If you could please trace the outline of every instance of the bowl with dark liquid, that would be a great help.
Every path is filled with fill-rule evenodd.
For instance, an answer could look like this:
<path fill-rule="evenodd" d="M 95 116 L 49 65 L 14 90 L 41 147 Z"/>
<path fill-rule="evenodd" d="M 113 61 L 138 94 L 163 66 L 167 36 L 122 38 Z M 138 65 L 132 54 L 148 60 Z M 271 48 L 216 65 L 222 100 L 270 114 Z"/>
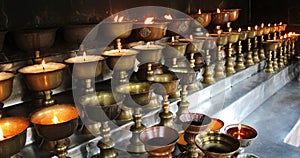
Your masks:
<path fill-rule="evenodd" d="M 179 136 L 178 132 L 174 129 L 169 127 L 161 126 L 154 126 L 156 127 L 151 127 L 146 129 L 142 132 L 140 134 L 140 141 L 144 143 L 147 153 L 148 151 L 149 157 L 155 157 L 170 158 L 172 157 L 172 153 L 179 138 Z"/>

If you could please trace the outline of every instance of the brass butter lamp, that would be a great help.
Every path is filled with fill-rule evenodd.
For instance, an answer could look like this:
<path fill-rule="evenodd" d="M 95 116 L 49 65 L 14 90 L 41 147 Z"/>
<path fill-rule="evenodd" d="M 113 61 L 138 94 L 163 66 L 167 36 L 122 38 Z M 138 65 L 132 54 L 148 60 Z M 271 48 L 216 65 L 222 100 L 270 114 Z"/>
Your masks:
<path fill-rule="evenodd" d="M 271 52 L 277 51 L 277 49 L 279 45 L 278 41 L 276 40 L 265 40 L 267 41 L 263 42 L 263 47 L 264 45 L 265 52 L 267 52 L 267 61 L 265 69 L 265 72 L 270 73 L 274 73 L 275 71 L 273 65 L 273 60 L 272 62 L 273 57 L 273 53 Z"/>
<path fill-rule="evenodd" d="M 191 23 L 191 27 L 194 28 L 195 32 L 194 35 L 197 37 L 205 35 L 204 33 L 207 32 L 203 29 L 206 27 L 211 23 L 212 15 L 212 13 L 204 13 L 200 10 L 202 9 L 198 9 L 198 12 L 193 14 L 189 14 L 189 16 L 190 16 L 194 19 Z"/>
<path fill-rule="evenodd" d="M 185 56 L 187 44 L 186 42 L 181 42 L 175 41 L 175 39 L 173 36 L 171 42 L 167 42 L 163 43 L 165 46 L 165 48 L 163 50 L 164 59 L 166 60 L 166 65 L 171 65 L 168 67 L 178 67 L 179 64 L 177 62 L 178 59 L 185 59 L 184 54 Z M 169 64 L 170 62 L 168 61 L 172 61 L 171 64 Z"/>
<path fill-rule="evenodd" d="M 212 37 L 216 38 L 217 52 L 217 64 L 216 62 L 214 77 L 218 79 L 221 79 L 226 77 L 225 69 L 224 64 L 224 53 L 221 48 L 228 44 L 228 36 L 227 34 L 223 34 L 217 33 L 219 34 L 211 34 Z"/>
<path fill-rule="evenodd" d="M 215 31 L 214 29 L 214 33 L 223 32 L 223 29 L 222 31 L 221 26 L 227 23 L 228 21 L 229 23 L 230 18 L 230 14 L 229 14 L 230 12 L 225 11 L 221 11 L 218 7 L 217 10 L 217 11 L 213 13 L 212 14 L 212 18 L 211 23 L 216 26 Z"/>
<path fill-rule="evenodd" d="M 226 27 L 227 31 L 232 30 L 231 25 L 231 23 L 236 21 L 238 19 L 239 15 L 240 9 L 223 9 L 222 12 L 227 12 L 229 15 L 229 19 L 227 23 L 226 22 L 227 29 Z"/>
<path fill-rule="evenodd" d="M 255 38 L 256 36 L 257 31 L 256 30 L 251 28 L 252 27 L 248 27 L 248 50 L 246 54 L 246 58 L 245 65 L 248 67 L 252 66 L 253 65 L 254 65 L 253 57 L 253 53 L 252 44 L 251 40 Z"/>
<path fill-rule="evenodd" d="M 264 54 L 259 54 L 258 42 L 259 44 L 258 37 L 259 37 L 263 36 L 264 30 L 263 28 L 259 27 L 257 25 L 253 28 L 256 30 L 256 36 L 254 38 L 253 53 L 253 62 L 255 63 L 259 63 L 261 59 L 262 60 L 264 58 Z"/>
<path fill-rule="evenodd" d="M 226 58 L 225 67 L 225 71 L 230 75 L 235 73 L 236 71 L 234 67 L 235 66 L 234 64 L 234 60 L 232 56 L 233 52 L 234 52 L 233 48 L 233 44 L 237 43 L 239 39 L 240 35 L 240 32 L 230 31 L 231 32 L 226 33 L 228 37 L 228 54 L 227 52 L 228 56 Z"/>
<path fill-rule="evenodd" d="M 0 118 L 1 118 L 3 114 L 2 115 L 2 111 L 4 104 L 2 102 L 8 98 L 11 94 L 12 92 L 13 84 L 14 74 L 12 73 L 4 72 L 0 72 Z"/>
<path fill-rule="evenodd" d="M 240 27 L 238 31 L 239 33 L 240 31 L 240 35 L 238 43 L 238 49 L 235 67 L 236 70 L 242 70 L 246 68 L 245 64 L 245 60 L 243 51 L 242 46 L 242 41 L 245 41 L 248 37 L 248 31 L 246 30 L 242 30 Z"/>

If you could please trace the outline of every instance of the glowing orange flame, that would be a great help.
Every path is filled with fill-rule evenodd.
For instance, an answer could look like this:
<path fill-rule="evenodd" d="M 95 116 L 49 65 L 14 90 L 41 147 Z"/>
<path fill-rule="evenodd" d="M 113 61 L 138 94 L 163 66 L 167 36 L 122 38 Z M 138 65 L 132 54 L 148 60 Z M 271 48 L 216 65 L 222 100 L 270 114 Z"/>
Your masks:
<path fill-rule="evenodd" d="M 287 38 L 287 34 L 286 35 L 285 33 L 284 38 Z"/>
<path fill-rule="evenodd" d="M 241 129 L 242 127 L 240 123 L 238 126 L 238 135 L 237 139 L 241 139 Z"/>
<path fill-rule="evenodd" d="M 256 26 L 255 24 L 255 30 L 259 29 L 258 28 L 257 24 Z"/>
<path fill-rule="evenodd" d="M 122 22 L 124 18 L 124 16 L 119 17 L 118 15 L 114 18 L 114 22 Z"/>
<path fill-rule="evenodd" d="M 193 40 L 193 35 L 190 35 L 190 39 Z"/>
<path fill-rule="evenodd" d="M 232 32 L 232 28 L 228 28 L 230 29 L 227 31 Z"/>
<path fill-rule="evenodd" d="M 209 37 L 211 35 L 208 33 L 206 33 L 206 37 Z"/>
<path fill-rule="evenodd" d="M 220 30 L 218 30 L 217 33 L 219 35 L 223 32 Z M 230 30 L 229 28 L 229 32 L 232 32 Z"/>
<path fill-rule="evenodd" d="M 175 42 L 175 37 L 173 36 L 172 35 L 171 42 Z"/>
<path fill-rule="evenodd" d="M 117 47 L 119 51 L 120 52 L 122 48 L 122 46 L 121 42 L 118 42 L 117 45 Z"/>
<path fill-rule="evenodd" d="M 248 31 L 251 31 L 251 27 L 248 27 Z"/>
<path fill-rule="evenodd" d="M 281 41 L 283 38 L 283 36 L 280 36 Z"/>
<path fill-rule="evenodd" d="M 43 70 L 45 70 L 45 60 L 43 59 L 41 63 Z"/>
<path fill-rule="evenodd" d="M 164 18 L 168 20 L 172 20 L 173 19 L 171 15 L 172 14 L 168 14 L 164 15 Z"/>
<path fill-rule="evenodd" d="M 58 124 L 59 122 L 59 121 L 56 115 L 54 115 L 51 121 L 55 124 Z"/>
<path fill-rule="evenodd" d="M 198 14 L 201 14 L 201 9 L 198 9 Z"/>
<path fill-rule="evenodd" d="M 270 27 L 271 25 L 269 22 L 268 26 Z"/>
<path fill-rule="evenodd" d="M 264 23 L 262 23 L 261 26 L 262 29 L 264 27 Z"/>
<path fill-rule="evenodd" d="M 280 22 L 279 25 L 282 25 L 284 23 Z"/>
<path fill-rule="evenodd" d="M 85 62 L 86 58 L 86 52 L 84 50 L 83 55 L 83 59 Z"/>
<path fill-rule="evenodd" d="M 217 9 L 217 13 L 221 13 L 220 9 L 218 7 Z"/>
<path fill-rule="evenodd" d="M 241 32 L 241 28 L 240 29 L 239 27 L 238 32 Z"/>
<path fill-rule="evenodd" d="M 0 125 L 0 141 L 4 140 L 4 136 L 2 127 Z"/>
<path fill-rule="evenodd" d="M 153 24 L 154 22 L 154 17 L 149 17 L 145 19 L 144 24 Z"/>

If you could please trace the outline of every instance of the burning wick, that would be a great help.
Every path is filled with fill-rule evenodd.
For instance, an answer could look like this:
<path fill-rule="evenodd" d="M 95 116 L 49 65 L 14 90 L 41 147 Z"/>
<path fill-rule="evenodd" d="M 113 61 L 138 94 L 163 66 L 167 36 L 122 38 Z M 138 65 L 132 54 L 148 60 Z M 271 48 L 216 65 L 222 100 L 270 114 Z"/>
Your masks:
<path fill-rule="evenodd" d="M 240 123 L 238 126 L 238 135 L 237 139 L 239 139 L 240 141 L 241 137 L 241 129 L 242 127 Z"/>
<path fill-rule="evenodd" d="M 150 42 L 147 42 L 146 45 L 148 49 L 150 46 Z"/>
<path fill-rule="evenodd" d="M 201 14 L 201 9 L 198 9 L 198 14 Z"/>
<path fill-rule="evenodd" d="M 282 22 L 280 22 L 279 25 L 282 25 Z"/>
<path fill-rule="evenodd" d="M 86 58 L 86 52 L 84 50 L 83 55 L 83 59 L 85 62 Z"/>
<path fill-rule="evenodd" d="M 121 16 L 120 19 L 118 15 L 114 18 L 114 22 L 122 22 L 124 18 L 124 16 Z"/>
<path fill-rule="evenodd" d="M 251 31 L 251 27 L 248 27 L 248 31 Z"/>
<path fill-rule="evenodd" d="M 122 48 L 121 42 L 119 42 L 117 43 L 117 47 L 119 51 L 120 53 Z"/>
<path fill-rule="evenodd" d="M 193 35 L 190 35 L 190 39 L 193 40 Z"/>
<path fill-rule="evenodd" d="M 218 36 L 221 36 L 219 35 L 223 32 L 220 30 L 217 31 Z M 230 28 L 229 31 L 230 32 L 231 32 Z"/>
<path fill-rule="evenodd" d="M 153 24 L 154 22 L 154 17 L 149 17 L 145 19 L 144 24 Z"/>
<path fill-rule="evenodd" d="M 227 31 L 232 32 L 232 28 L 228 28 L 230 29 Z"/>
<path fill-rule="evenodd" d="M 221 13 L 220 9 L 218 7 L 217 9 L 217 13 Z"/>
<path fill-rule="evenodd" d="M 175 38 L 176 37 L 172 36 L 171 41 L 172 43 L 175 42 Z"/>
<path fill-rule="evenodd" d="M 269 23 L 268 26 L 269 27 L 272 25 Z"/>
<path fill-rule="evenodd" d="M 262 23 L 261 26 L 262 29 L 264 27 L 264 23 Z"/>
<path fill-rule="evenodd" d="M 4 140 L 4 136 L 2 127 L 0 125 L 0 141 Z"/>
<path fill-rule="evenodd" d="M 285 40 L 287 38 L 287 34 L 285 34 L 284 37 Z"/>
<path fill-rule="evenodd" d="M 206 33 L 206 37 L 209 37 L 209 33 Z"/>
<path fill-rule="evenodd" d="M 238 32 L 241 32 L 241 28 L 240 29 L 239 27 Z"/>
<path fill-rule="evenodd" d="M 58 124 L 59 122 L 59 121 L 56 115 L 54 115 L 51 121 L 55 124 Z"/>
<path fill-rule="evenodd" d="M 167 14 L 163 16 L 165 17 L 164 18 L 168 20 L 172 20 L 172 18 L 171 14 Z"/>
<path fill-rule="evenodd" d="M 45 71 L 45 60 L 42 60 L 42 63 L 41 63 L 43 71 Z"/>
<path fill-rule="evenodd" d="M 255 30 L 258 30 L 258 26 L 256 24 L 255 26 Z"/>

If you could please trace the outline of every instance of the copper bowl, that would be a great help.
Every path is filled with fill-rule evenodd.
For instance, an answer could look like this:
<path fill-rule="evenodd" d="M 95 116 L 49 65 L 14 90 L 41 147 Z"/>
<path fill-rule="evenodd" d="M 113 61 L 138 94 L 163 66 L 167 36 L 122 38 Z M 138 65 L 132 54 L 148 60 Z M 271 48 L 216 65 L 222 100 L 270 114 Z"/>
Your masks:
<path fill-rule="evenodd" d="M 137 55 L 137 60 L 142 63 L 157 62 L 161 61 L 162 51 L 164 47 L 160 45 L 137 45 L 139 46 L 134 46 L 133 49 L 138 51 L 139 53 Z"/>
<path fill-rule="evenodd" d="M 224 122 L 222 120 L 215 118 L 211 118 L 211 122 L 208 128 L 209 128 L 210 131 L 220 131 L 220 129 L 224 126 Z"/>
<path fill-rule="evenodd" d="M 135 38 L 136 36 L 137 40 L 148 41 L 154 41 L 162 39 L 165 36 L 168 22 L 156 22 L 153 24 L 145 24 L 142 22 L 138 22 L 134 24 L 134 29 L 135 27 L 134 33 L 135 31 Z"/>
<path fill-rule="evenodd" d="M 188 33 L 190 28 L 190 24 L 192 20 L 191 18 L 179 18 L 175 19 L 169 20 L 169 22 L 167 26 L 167 34 L 171 36 L 174 35 L 184 35 Z"/>
<path fill-rule="evenodd" d="M 227 44 L 228 44 L 228 39 L 229 41 L 228 34 L 210 34 L 210 36 L 216 39 L 216 44 L 219 46 L 223 46 Z"/>
<path fill-rule="evenodd" d="M 5 72 L 0 72 L 0 102 L 4 101 L 5 100 L 10 96 L 12 92 L 13 84 L 14 74 Z"/>
<path fill-rule="evenodd" d="M 0 140 L 0 153 L 1 157 L 10 157 L 16 154 L 25 146 L 26 138 L 26 130 L 29 126 L 30 125 L 29 121 L 25 118 L 17 117 L 8 117 L 4 118 L 1 118 L 0 121 L 0 126 L 3 133 L 4 139 L 5 140 Z"/>
<path fill-rule="evenodd" d="M 129 82 L 131 83 L 121 85 L 117 87 L 116 88 L 116 92 L 123 94 L 125 94 L 126 97 L 125 98 L 124 104 L 127 103 L 126 105 L 130 107 L 136 107 L 143 106 L 149 104 L 150 100 L 151 100 L 152 90 L 150 87 L 151 87 L 151 83 L 149 82 Z"/>
<path fill-rule="evenodd" d="M 66 42 L 73 43 L 81 44 L 82 42 L 88 34 L 96 25 L 97 24 L 82 24 L 80 25 L 69 25 L 64 27 L 63 29 L 63 33 L 64 39 Z"/>
<path fill-rule="evenodd" d="M 239 130 L 238 128 L 239 124 L 233 124 L 226 126 L 225 129 L 224 128 L 225 134 L 231 135 L 231 136 L 236 138 L 240 141 L 240 145 L 241 147 L 245 147 L 249 146 L 252 142 L 257 136 L 258 135 L 257 131 L 253 128 L 249 126 L 242 124 L 240 124 L 241 127 L 240 132 L 243 134 L 241 134 L 239 139 L 237 134 Z"/>
<path fill-rule="evenodd" d="M 182 123 L 182 128 L 186 130 L 184 131 L 193 134 L 197 134 L 201 131 L 209 130 L 208 129 L 208 128 L 211 122 L 211 118 L 208 116 L 203 114 L 197 113 L 187 113 L 185 114 L 181 114 L 179 118 Z"/>
<path fill-rule="evenodd" d="M 179 80 L 175 74 L 169 73 L 164 73 L 166 74 L 162 74 L 152 75 L 148 77 L 147 76 L 147 80 L 154 83 L 159 83 L 153 85 L 154 87 L 154 92 L 158 94 L 164 95 L 168 94 L 172 94 L 176 93 L 177 90 L 179 85 L 180 80 Z"/>
<path fill-rule="evenodd" d="M 240 9 L 225 9 L 221 11 L 223 12 L 227 12 L 229 15 L 229 22 L 233 22 L 237 20 L 239 16 L 239 13 Z"/>
<path fill-rule="evenodd" d="M 228 43 L 234 43 L 238 42 L 240 34 L 239 32 L 224 32 L 224 34 L 227 34 L 228 38 Z"/>
<path fill-rule="evenodd" d="M 121 38 L 121 39 L 129 37 L 131 35 L 133 26 L 133 22 L 103 22 L 105 23 L 101 23 L 99 27 L 100 28 L 101 36 L 103 36 L 107 38 L 113 38 L 113 39 L 117 38 Z"/>
<path fill-rule="evenodd" d="M 179 57 L 184 56 L 186 51 L 187 43 L 181 42 L 166 42 L 162 44 L 166 45 L 164 49 L 163 50 L 163 54 L 165 58 L 175 58 Z"/>
<path fill-rule="evenodd" d="M 239 40 L 243 41 L 247 39 L 248 37 L 248 31 L 244 30 L 243 29 L 240 33 L 240 35 Z"/>
<path fill-rule="evenodd" d="M 116 104 L 122 100 L 122 96 L 117 93 L 113 93 L 113 92 L 108 90 L 106 91 L 101 91 L 91 94 L 84 95 L 80 100 L 80 103 L 83 107 L 88 118 L 94 121 L 100 122 L 112 120 L 116 118 L 119 114 L 121 109 L 120 109 L 118 104 Z"/>
<path fill-rule="evenodd" d="M 237 139 L 233 137 L 222 133 L 210 131 L 211 132 L 204 132 L 197 135 L 195 139 L 196 145 L 206 154 L 204 155 L 208 157 L 219 158 L 227 158 L 233 155 L 239 151 L 240 144 L 238 139 Z"/>
<path fill-rule="evenodd" d="M 230 18 L 230 16 L 229 12 L 221 12 L 219 13 L 216 12 L 212 13 L 212 24 L 218 25 L 222 25 L 228 22 L 229 22 Z"/>
<path fill-rule="evenodd" d="M 100 75 L 102 71 L 102 66 L 105 59 L 104 57 L 100 56 L 89 55 L 87 56 L 85 61 L 82 59 L 85 57 L 81 56 L 78 56 L 74 57 L 64 60 L 64 62 L 70 65 L 71 71 L 73 75 L 74 76 L 81 79 L 87 79 L 94 78 Z M 88 70 L 90 71 L 87 71 Z"/>
<path fill-rule="evenodd" d="M 34 112 L 30 117 L 30 122 L 32 122 L 36 131 L 38 135 L 46 140 L 53 141 L 54 141 L 66 138 L 70 136 L 74 133 L 77 128 L 78 124 L 78 120 L 79 112 L 77 108 L 71 105 L 65 104 L 58 104 L 51 106 L 42 108 Z M 55 115 L 57 119 L 56 121 L 58 122 L 53 121 Z"/>
<path fill-rule="evenodd" d="M 179 42 L 183 42 L 188 43 L 187 47 L 186 48 L 186 53 L 193 53 L 200 52 L 202 50 L 205 40 L 203 39 L 179 39 Z"/>
<path fill-rule="evenodd" d="M 205 27 L 209 25 L 211 21 L 212 14 L 210 13 L 203 13 L 199 14 L 192 14 L 188 15 L 192 17 L 193 19 L 194 17 L 194 21 L 193 21 L 191 26 L 194 27 L 201 26 Z"/>
<path fill-rule="evenodd" d="M 280 40 L 267 40 L 264 42 L 262 42 L 263 46 L 266 52 L 267 51 L 273 51 L 277 50 L 278 47 L 280 42 L 278 41 Z"/>
<path fill-rule="evenodd" d="M 54 89 L 61 85 L 63 77 L 63 71 L 65 67 L 65 65 L 61 63 L 56 63 L 54 64 L 58 64 L 59 68 L 56 69 L 51 71 L 44 72 L 40 72 L 34 73 L 36 72 L 30 72 L 26 71 L 26 68 L 28 67 L 24 67 L 18 70 L 23 76 L 24 79 L 29 89 L 33 91 L 45 91 Z M 40 66 L 39 64 L 35 66 Z"/>
<path fill-rule="evenodd" d="M 178 132 L 174 129 L 169 127 L 159 126 L 154 126 L 156 127 L 151 127 L 146 129 L 140 133 L 140 139 L 142 143 L 144 143 L 146 150 L 148 153 L 150 157 L 154 157 L 171 158 L 173 154 L 171 154 L 175 147 L 175 145 L 179 138 L 179 136 Z"/>
<path fill-rule="evenodd" d="M 50 29 L 43 29 L 29 30 L 25 30 L 14 32 L 14 34 L 13 34 L 15 42 L 18 48 L 25 51 L 34 51 L 39 50 L 48 49 L 52 47 L 55 41 L 55 39 L 57 28 L 52 28 Z"/>
<path fill-rule="evenodd" d="M 269 26 L 266 26 L 262 29 L 264 30 L 263 33 L 265 35 L 269 34 L 271 29 Z"/>
<path fill-rule="evenodd" d="M 102 53 L 102 56 L 106 57 L 106 63 L 108 67 L 112 70 L 124 71 L 132 69 L 134 67 L 137 53 L 139 53 L 135 50 L 123 49 L 121 51 L 117 50 L 114 50 L 106 51 Z"/>

